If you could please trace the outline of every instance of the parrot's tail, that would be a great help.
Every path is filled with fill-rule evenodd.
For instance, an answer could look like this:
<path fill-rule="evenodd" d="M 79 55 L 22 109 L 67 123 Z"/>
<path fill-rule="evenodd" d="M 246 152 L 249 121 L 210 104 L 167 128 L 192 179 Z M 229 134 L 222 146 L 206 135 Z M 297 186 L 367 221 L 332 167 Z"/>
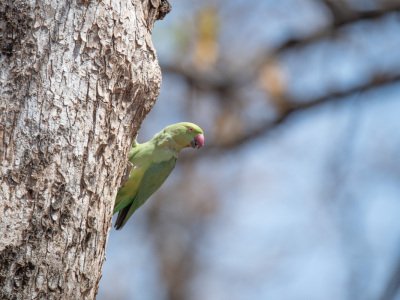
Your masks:
<path fill-rule="evenodd" d="M 121 229 L 124 225 L 125 218 L 129 211 L 131 205 L 128 206 L 120 210 L 118 214 L 117 219 L 114 226 L 117 230 Z"/>

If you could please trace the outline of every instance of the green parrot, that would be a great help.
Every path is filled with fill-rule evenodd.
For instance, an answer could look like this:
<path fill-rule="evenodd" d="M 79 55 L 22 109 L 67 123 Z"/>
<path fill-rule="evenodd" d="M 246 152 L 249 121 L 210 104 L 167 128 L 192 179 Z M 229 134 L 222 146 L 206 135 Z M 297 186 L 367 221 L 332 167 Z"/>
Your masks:
<path fill-rule="evenodd" d="M 181 150 L 188 147 L 197 148 L 204 146 L 204 137 L 203 130 L 195 124 L 188 122 L 182 122 L 167 126 L 162 131 L 158 133 L 149 141 L 141 144 L 135 143 L 130 150 L 128 158 L 132 165 L 128 180 L 121 186 L 117 194 L 114 209 L 114 214 L 118 212 L 118 216 L 115 225 L 117 230 L 122 228 L 130 217 L 163 183 L 169 175 L 175 166 L 178 155 Z"/>

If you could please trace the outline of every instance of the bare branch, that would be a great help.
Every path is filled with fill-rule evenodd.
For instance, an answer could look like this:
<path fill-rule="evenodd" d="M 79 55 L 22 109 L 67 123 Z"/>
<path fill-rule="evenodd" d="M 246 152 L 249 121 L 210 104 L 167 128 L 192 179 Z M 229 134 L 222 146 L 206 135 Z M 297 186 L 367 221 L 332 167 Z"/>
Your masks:
<path fill-rule="evenodd" d="M 189 86 L 193 86 L 200 90 L 212 90 L 218 92 L 222 92 L 226 90 L 230 90 L 241 87 L 251 81 L 244 76 L 241 78 L 232 77 L 226 74 L 222 74 L 218 72 L 206 73 L 198 72 L 192 68 L 174 63 L 176 64 L 162 64 L 161 67 L 163 73 L 168 73 L 177 75 L 182 77 L 186 81 Z"/>
<path fill-rule="evenodd" d="M 304 37 L 294 37 L 286 41 L 281 45 L 275 49 L 274 49 L 272 53 L 269 53 L 269 56 L 275 56 L 287 50 L 291 50 L 298 47 L 303 47 L 319 41 L 324 38 L 331 37 L 337 35 L 342 29 L 350 24 L 365 20 L 375 20 L 380 18 L 389 13 L 400 12 L 400 3 L 385 7 L 379 10 L 369 11 L 353 11 L 350 13 L 342 14 L 338 12 L 333 13 L 333 22 L 331 27 L 324 28 L 308 36 Z M 330 10 L 334 10 L 333 8 Z"/>
<path fill-rule="evenodd" d="M 395 83 L 400 82 L 400 74 L 392 75 L 394 74 L 384 74 L 386 75 L 376 76 L 373 80 L 345 91 L 335 92 L 328 95 L 313 99 L 307 102 L 297 102 L 295 99 L 287 100 L 286 110 L 281 113 L 277 118 L 272 121 L 263 123 L 258 127 L 235 139 L 224 144 L 213 144 L 206 147 L 208 151 L 219 150 L 233 149 L 241 146 L 247 142 L 256 138 L 263 136 L 269 132 L 283 124 L 294 114 L 303 111 L 311 109 L 315 107 L 326 103 L 335 101 L 337 102 L 346 100 L 348 96 L 358 93 L 366 92 L 381 87 Z"/>
<path fill-rule="evenodd" d="M 364 20 L 372 20 L 380 18 L 389 13 L 396 12 L 400 12 L 400 3 L 396 3 L 378 10 L 371 11 L 355 12 L 334 20 L 333 27 L 324 28 L 308 36 L 302 37 L 295 37 L 288 40 L 278 47 L 269 52 L 267 55 L 261 58 L 256 58 L 250 65 L 256 66 L 256 71 L 251 74 L 228 74 L 215 71 L 210 74 L 199 72 L 190 67 L 177 64 L 162 64 L 161 67 L 164 73 L 168 73 L 178 75 L 184 78 L 189 85 L 195 87 L 200 90 L 222 92 L 229 90 L 236 90 L 253 81 L 257 75 L 257 70 L 264 63 L 274 57 L 280 56 L 284 52 L 296 49 L 300 47 L 304 47 L 317 42 L 325 38 L 335 36 L 346 26 L 352 23 Z"/>
<path fill-rule="evenodd" d="M 398 293 L 400 286 L 400 258 L 396 259 L 398 260 L 391 274 L 380 298 L 378 299 L 383 300 L 390 300 L 395 299 L 395 298 Z"/>

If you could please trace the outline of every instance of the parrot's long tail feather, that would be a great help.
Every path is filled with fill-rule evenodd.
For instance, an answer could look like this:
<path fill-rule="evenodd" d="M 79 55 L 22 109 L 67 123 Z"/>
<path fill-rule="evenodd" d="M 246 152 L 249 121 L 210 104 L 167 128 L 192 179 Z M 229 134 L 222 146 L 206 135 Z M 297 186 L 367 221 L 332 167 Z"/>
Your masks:
<path fill-rule="evenodd" d="M 128 213 L 131 206 L 132 205 L 128 205 L 128 206 L 124 208 L 119 211 L 117 219 L 114 226 L 117 230 L 121 229 L 123 227 L 125 218 Z"/>

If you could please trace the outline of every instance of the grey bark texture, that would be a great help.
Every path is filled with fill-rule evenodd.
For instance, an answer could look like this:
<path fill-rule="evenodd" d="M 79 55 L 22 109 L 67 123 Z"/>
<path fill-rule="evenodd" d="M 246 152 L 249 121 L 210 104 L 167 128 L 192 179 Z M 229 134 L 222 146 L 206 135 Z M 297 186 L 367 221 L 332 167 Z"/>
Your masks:
<path fill-rule="evenodd" d="M 107 1 L 53 0 L 1 0 L 0 5 L 0 248 L 0 299 L 95 299 L 105 255 L 105 247 L 111 223 L 113 202 L 127 163 L 127 151 L 142 121 L 153 105 L 158 95 L 161 79 L 161 75 L 155 51 L 151 39 L 151 30 L 156 19 L 162 18 L 169 7 L 164 0 L 111 0 Z"/>

